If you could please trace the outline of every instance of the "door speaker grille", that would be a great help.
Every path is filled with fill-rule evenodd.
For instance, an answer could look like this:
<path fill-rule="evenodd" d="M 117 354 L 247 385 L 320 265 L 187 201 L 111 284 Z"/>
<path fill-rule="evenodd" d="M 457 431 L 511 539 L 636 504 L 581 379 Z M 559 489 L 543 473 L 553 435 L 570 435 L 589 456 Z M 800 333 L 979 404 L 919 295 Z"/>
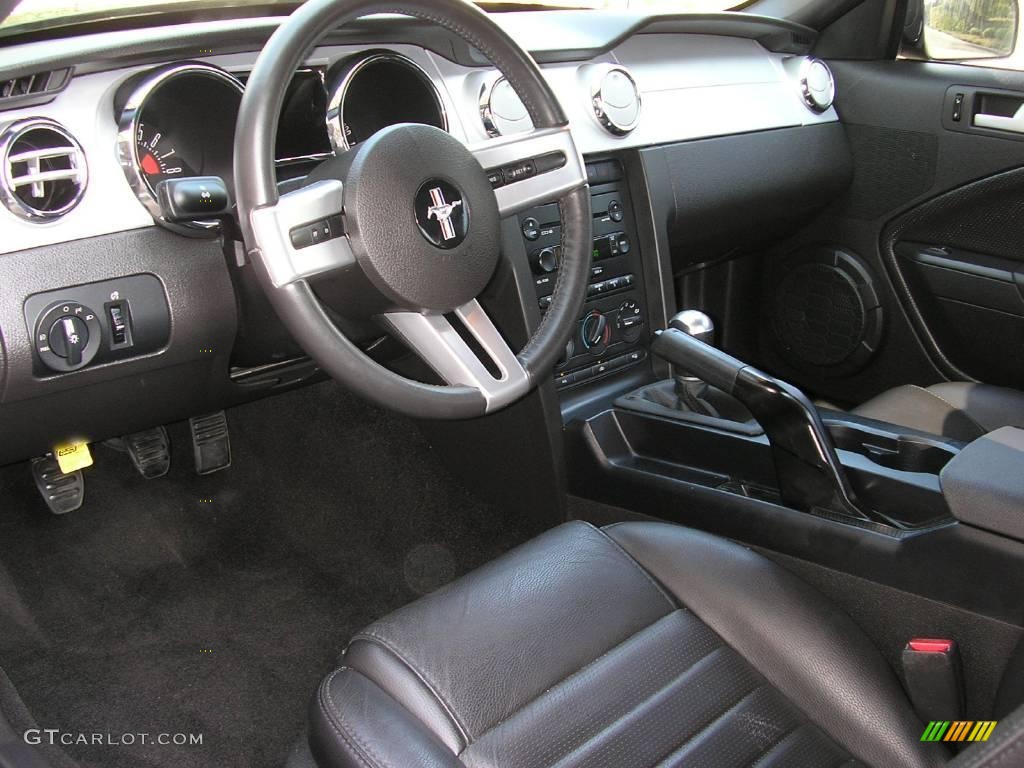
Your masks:
<path fill-rule="evenodd" d="M 773 326 L 781 351 L 790 363 L 803 367 L 833 369 L 836 373 L 853 371 L 862 367 L 877 349 L 882 330 L 882 312 L 872 273 L 859 257 L 843 250 L 831 247 L 815 247 L 791 256 L 776 285 L 773 304 Z"/>

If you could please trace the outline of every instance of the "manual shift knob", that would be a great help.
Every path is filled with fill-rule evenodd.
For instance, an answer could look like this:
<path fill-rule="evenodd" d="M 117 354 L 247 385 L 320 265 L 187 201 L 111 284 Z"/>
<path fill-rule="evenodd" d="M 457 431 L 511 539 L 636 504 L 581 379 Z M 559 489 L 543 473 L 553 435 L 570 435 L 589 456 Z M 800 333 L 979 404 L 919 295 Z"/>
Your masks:
<path fill-rule="evenodd" d="M 710 317 L 702 311 L 689 309 L 679 312 L 672 317 L 668 325 L 671 328 L 682 331 L 711 346 L 715 345 L 715 328 L 714 323 Z"/>

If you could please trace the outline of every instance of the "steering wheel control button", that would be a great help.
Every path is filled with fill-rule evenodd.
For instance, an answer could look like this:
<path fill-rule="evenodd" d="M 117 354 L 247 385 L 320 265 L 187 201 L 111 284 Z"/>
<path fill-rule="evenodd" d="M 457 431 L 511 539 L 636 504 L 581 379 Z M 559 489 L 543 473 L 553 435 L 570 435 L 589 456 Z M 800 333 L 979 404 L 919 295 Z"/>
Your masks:
<path fill-rule="evenodd" d="M 487 176 L 492 188 L 496 189 L 503 186 L 505 182 L 502 170 L 499 168 L 497 169 L 492 169 L 487 171 Z"/>
<path fill-rule="evenodd" d="M 344 227 L 342 218 L 340 214 L 291 229 L 289 234 L 292 245 L 296 250 L 312 246 L 331 239 L 344 236 Z"/>
<path fill-rule="evenodd" d="M 610 219 L 615 222 L 621 222 L 624 217 L 623 206 L 621 202 L 617 200 L 609 202 L 607 211 Z"/>
<path fill-rule="evenodd" d="M 522 232 L 525 239 L 529 241 L 534 241 L 538 239 L 540 235 L 540 223 L 535 217 L 527 217 L 522 222 Z"/>
<path fill-rule="evenodd" d="M 78 302 L 64 302 L 50 306 L 36 322 L 36 349 L 40 359 L 47 368 L 60 372 L 76 370 L 90 363 L 99 350 L 102 333 L 99 321 L 94 311 Z"/>
<path fill-rule="evenodd" d="M 469 211 L 463 193 L 452 184 L 440 179 L 430 179 L 422 184 L 416 194 L 415 201 L 416 219 L 422 234 L 435 247 L 446 249 L 455 248 L 463 242 L 468 232 L 469 222 Z"/>

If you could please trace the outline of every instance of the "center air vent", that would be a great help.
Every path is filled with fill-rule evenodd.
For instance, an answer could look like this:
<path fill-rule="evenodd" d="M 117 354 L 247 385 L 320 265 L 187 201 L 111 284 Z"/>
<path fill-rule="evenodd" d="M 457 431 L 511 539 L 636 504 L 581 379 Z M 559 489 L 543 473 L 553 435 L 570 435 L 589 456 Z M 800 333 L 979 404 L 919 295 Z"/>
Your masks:
<path fill-rule="evenodd" d="M 87 166 L 83 150 L 76 140 L 58 123 L 44 118 L 30 118 L 10 124 L 0 135 L 0 193 L 7 209 L 21 218 L 41 223 L 64 215 L 77 205 L 86 189 L 87 181 Z"/>

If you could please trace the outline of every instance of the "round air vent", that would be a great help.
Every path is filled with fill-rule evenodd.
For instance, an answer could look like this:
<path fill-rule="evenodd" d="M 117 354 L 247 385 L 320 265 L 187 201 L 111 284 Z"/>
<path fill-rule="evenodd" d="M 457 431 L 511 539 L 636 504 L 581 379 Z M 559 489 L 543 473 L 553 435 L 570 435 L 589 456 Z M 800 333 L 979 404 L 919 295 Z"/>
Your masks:
<path fill-rule="evenodd" d="M 835 96 L 835 82 L 831 71 L 827 65 L 821 60 L 813 58 L 806 58 L 801 65 L 799 73 L 799 83 L 803 99 L 806 106 L 814 112 L 824 112 L 832 106 Z"/>
<path fill-rule="evenodd" d="M 591 92 L 592 104 L 595 116 L 599 122 L 609 133 L 619 136 L 626 135 L 636 128 L 639 121 L 641 109 L 641 97 L 639 89 L 634 79 L 626 69 L 620 66 L 607 66 L 597 70 L 591 80 Z"/>
<path fill-rule="evenodd" d="M 859 257 L 844 250 L 820 245 L 801 251 L 785 259 L 774 291 L 773 326 L 782 354 L 795 366 L 831 369 L 835 373 L 851 372 L 862 367 L 877 349 L 883 326 L 883 315 L 872 271 Z"/>
<path fill-rule="evenodd" d="M 61 217 L 77 205 L 86 189 L 88 172 L 84 152 L 79 144 L 59 123 L 43 118 L 31 118 L 10 124 L 0 135 L 0 162 L 2 166 L 0 178 L 0 192 L 5 206 L 14 214 L 29 221 L 43 222 Z"/>
<path fill-rule="evenodd" d="M 501 77 L 491 83 L 482 85 L 479 104 L 481 120 L 488 135 L 492 137 L 517 133 L 531 129 L 533 124 L 524 105 L 506 78 Z"/>

